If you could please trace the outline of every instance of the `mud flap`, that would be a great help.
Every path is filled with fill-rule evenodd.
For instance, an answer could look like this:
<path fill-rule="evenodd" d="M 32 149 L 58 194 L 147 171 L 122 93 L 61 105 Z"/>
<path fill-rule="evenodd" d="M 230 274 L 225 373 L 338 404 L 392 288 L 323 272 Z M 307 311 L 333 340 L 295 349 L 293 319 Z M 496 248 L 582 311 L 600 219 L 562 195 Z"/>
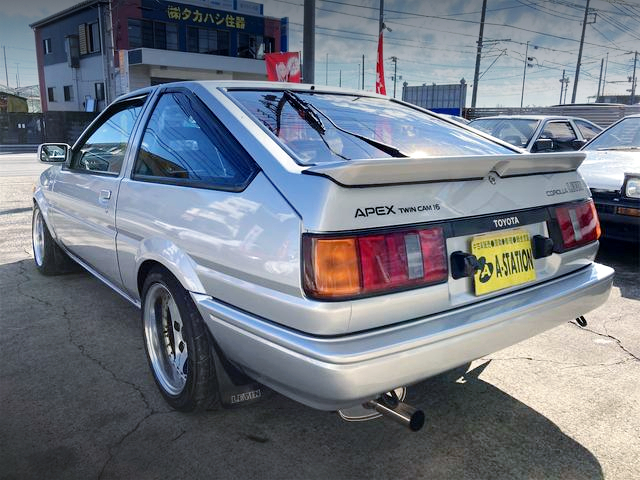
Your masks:
<path fill-rule="evenodd" d="M 212 350 L 217 379 L 220 401 L 225 408 L 233 408 L 253 404 L 261 399 L 263 387 L 252 379 L 243 373 L 227 360 L 216 345 Z"/>

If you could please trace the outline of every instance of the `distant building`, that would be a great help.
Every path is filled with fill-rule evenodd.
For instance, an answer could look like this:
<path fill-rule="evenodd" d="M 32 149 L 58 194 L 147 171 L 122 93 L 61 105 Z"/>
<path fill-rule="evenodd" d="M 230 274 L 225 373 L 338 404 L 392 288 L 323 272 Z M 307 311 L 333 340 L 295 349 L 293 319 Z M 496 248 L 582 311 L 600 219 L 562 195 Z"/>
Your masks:
<path fill-rule="evenodd" d="M 5 91 L 0 91 L 0 113 L 12 113 L 19 112 L 24 113 L 28 112 L 28 104 L 27 99 Z"/>
<path fill-rule="evenodd" d="M 254 80 L 267 79 L 263 53 L 288 51 L 288 20 L 263 16 L 263 5 L 243 0 L 183 0 L 179 2 L 160 0 L 88 0 L 32 24 L 35 36 L 42 110 L 99 111 L 119 95 L 138 88 L 179 80 L 231 79 Z"/>
<path fill-rule="evenodd" d="M 605 103 L 620 104 L 631 105 L 631 95 L 626 94 L 614 95 L 610 95 L 598 96 L 596 99 L 596 103 Z M 634 99 L 634 103 L 640 102 L 640 89 Z"/>
<path fill-rule="evenodd" d="M 403 83 L 402 100 L 404 101 L 439 113 L 443 113 L 460 116 L 465 106 L 466 100 L 467 84 L 464 78 L 457 84 L 447 84 L 437 85 L 437 84 L 417 86 L 408 86 L 407 82 Z"/>

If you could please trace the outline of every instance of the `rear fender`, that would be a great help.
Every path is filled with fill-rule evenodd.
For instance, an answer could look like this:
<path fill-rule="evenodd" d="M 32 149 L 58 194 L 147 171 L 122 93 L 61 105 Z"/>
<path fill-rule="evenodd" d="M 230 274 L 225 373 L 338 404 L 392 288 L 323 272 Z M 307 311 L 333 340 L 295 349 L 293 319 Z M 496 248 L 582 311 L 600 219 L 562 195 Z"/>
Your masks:
<path fill-rule="evenodd" d="M 136 272 L 139 273 L 143 264 L 148 261 L 153 261 L 160 264 L 171 272 L 182 285 L 186 289 L 194 293 L 205 293 L 204 288 L 197 274 L 197 264 L 189 255 L 172 242 L 161 238 L 148 238 L 141 242 L 136 255 Z"/>

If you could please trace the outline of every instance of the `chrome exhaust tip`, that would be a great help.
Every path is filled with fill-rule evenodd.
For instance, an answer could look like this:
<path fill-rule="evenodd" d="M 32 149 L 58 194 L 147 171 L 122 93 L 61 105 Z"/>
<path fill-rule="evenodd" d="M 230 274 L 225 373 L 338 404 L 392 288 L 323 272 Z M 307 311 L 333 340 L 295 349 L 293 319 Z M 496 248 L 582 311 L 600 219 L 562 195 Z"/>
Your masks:
<path fill-rule="evenodd" d="M 384 416 L 398 423 L 415 432 L 419 431 L 423 427 L 425 420 L 425 415 L 423 411 L 415 408 L 401 401 L 395 395 L 385 394 L 377 399 L 366 402 L 364 406 L 375 410 Z"/>

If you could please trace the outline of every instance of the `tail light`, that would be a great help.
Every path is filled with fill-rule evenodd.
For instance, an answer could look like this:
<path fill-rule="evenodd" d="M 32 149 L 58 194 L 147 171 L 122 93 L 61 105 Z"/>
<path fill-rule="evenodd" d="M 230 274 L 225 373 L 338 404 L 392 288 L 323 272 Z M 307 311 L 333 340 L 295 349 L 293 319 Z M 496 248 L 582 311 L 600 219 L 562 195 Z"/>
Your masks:
<path fill-rule="evenodd" d="M 309 235 L 303 236 L 304 264 L 304 288 L 308 295 L 317 298 L 334 300 L 352 298 L 413 288 L 441 282 L 448 277 L 444 235 L 441 227 L 430 228 L 343 237 L 332 237 Z"/>
<path fill-rule="evenodd" d="M 562 239 L 563 250 L 571 249 L 596 241 L 600 237 L 601 231 L 599 221 L 593 201 L 591 199 L 582 203 L 565 205 L 555 209 L 555 213 Z"/>

